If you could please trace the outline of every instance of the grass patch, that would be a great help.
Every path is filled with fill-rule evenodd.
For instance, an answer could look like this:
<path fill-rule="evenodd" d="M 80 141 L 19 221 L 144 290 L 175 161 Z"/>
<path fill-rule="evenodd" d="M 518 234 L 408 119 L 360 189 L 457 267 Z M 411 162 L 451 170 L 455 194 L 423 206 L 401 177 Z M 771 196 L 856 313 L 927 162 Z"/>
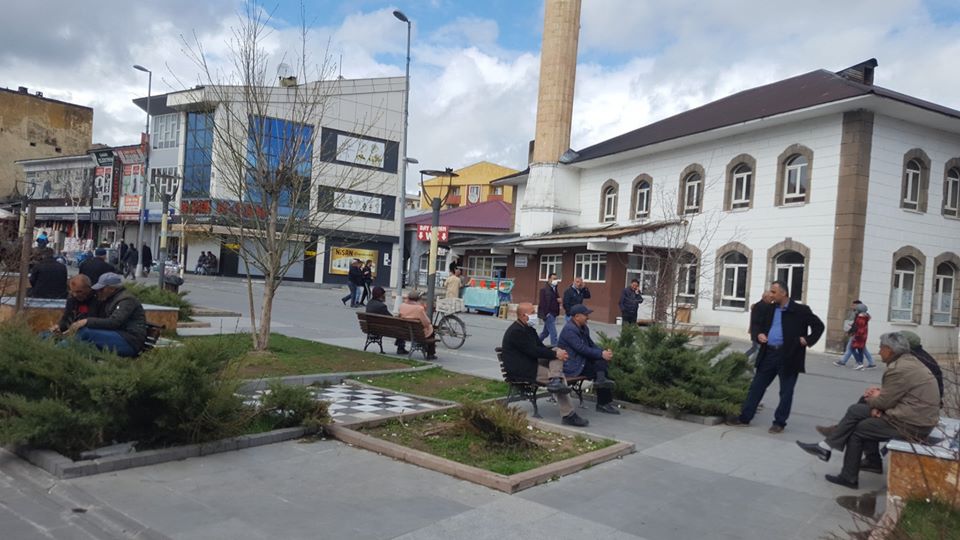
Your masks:
<path fill-rule="evenodd" d="M 931 540 L 954 539 L 960 538 L 960 511 L 938 500 L 930 501 L 916 499 L 907 501 L 896 527 L 889 538 L 899 540 Z"/>
<path fill-rule="evenodd" d="M 493 443 L 464 425 L 460 410 L 455 409 L 432 415 L 422 416 L 403 423 L 392 421 L 377 427 L 359 429 L 365 434 L 454 461 L 504 475 L 510 475 L 522 472 L 591 452 L 613 445 L 615 441 L 607 439 L 597 441 L 581 436 L 573 436 L 545 431 L 533 428 L 527 430 L 525 438 L 530 444 L 520 446 Z"/>
<path fill-rule="evenodd" d="M 275 334 L 271 334 L 270 349 L 264 352 L 253 352 L 251 337 L 247 334 L 225 334 L 212 336 L 196 336 L 184 338 L 187 342 L 212 343 L 229 350 L 232 356 L 238 359 L 234 367 L 237 377 L 247 379 L 277 377 L 320 373 L 357 372 L 407 368 L 425 364 L 403 358 L 392 358 L 377 354 Z"/>
<path fill-rule="evenodd" d="M 402 373 L 365 378 L 364 382 L 383 388 L 389 389 L 404 393 L 408 393 L 456 402 L 477 401 L 507 396 L 508 385 L 504 382 L 449 371 L 439 368 L 412 373 Z"/>

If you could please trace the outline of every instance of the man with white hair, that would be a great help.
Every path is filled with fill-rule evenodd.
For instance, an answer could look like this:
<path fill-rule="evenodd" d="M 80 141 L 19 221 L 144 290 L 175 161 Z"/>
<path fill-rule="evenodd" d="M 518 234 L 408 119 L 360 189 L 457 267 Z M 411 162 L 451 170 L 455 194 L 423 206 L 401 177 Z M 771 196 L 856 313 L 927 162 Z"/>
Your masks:
<path fill-rule="evenodd" d="M 101 275 L 96 284 L 92 285 L 91 289 L 96 292 L 99 306 L 96 314 L 73 322 L 64 334 L 71 335 L 76 334 L 77 339 L 91 343 L 101 350 L 109 350 L 122 357 L 137 357 L 143 349 L 146 336 L 146 321 L 144 309 L 140 301 L 123 287 L 123 277 L 115 273 L 106 273 Z"/>
<path fill-rule="evenodd" d="M 817 443 L 804 443 L 797 441 L 800 448 L 824 461 L 829 461 L 833 449 L 844 451 L 844 462 L 840 475 L 825 475 L 829 482 L 854 489 L 858 489 L 858 479 L 861 468 L 861 454 L 866 450 L 867 457 L 879 455 L 877 449 L 880 442 L 898 438 L 919 442 L 926 438 L 939 421 L 940 396 L 935 376 L 912 354 L 909 341 L 901 333 L 887 333 L 880 337 L 880 355 L 887 368 L 883 376 L 881 387 L 870 387 L 864 393 L 864 402 L 851 405 L 843 418 L 824 441 Z M 881 463 L 866 463 L 865 468 L 882 469 Z"/>

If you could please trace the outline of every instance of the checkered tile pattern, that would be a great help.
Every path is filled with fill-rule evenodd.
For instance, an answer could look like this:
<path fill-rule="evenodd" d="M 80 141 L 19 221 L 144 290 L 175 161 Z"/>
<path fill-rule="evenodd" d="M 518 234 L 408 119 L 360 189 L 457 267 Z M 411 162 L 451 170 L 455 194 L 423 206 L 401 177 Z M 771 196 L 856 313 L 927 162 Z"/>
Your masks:
<path fill-rule="evenodd" d="M 344 423 L 392 416 L 400 414 L 437 408 L 438 405 L 418 400 L 409 396 L 391 393 L 387 391 L 342 385 L 311 389 L 316 399 L 330 402 L 329 411 L 335 422 Z M 270 390 L 257 391 L 244 401 L 249 405 L 254 406 L 258 405 L 264 394 Z"/>

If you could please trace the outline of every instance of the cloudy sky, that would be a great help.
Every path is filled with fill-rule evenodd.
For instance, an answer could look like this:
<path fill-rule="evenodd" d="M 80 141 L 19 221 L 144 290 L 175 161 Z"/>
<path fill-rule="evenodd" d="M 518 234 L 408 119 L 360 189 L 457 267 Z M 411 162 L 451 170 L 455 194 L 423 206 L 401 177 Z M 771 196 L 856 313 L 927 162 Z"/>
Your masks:
<path fill-rule="evenodd" d="M 959 109 L 960 3 L 955 0 L 811 0 L 800 2 L 766 0 L 583 0 L 572 148 L 577 149 L 743 89 L 821 68 L 835 71 L 875 56 L 879 62 L 877 84 Z M 313 62 L 319 62 L 327 51 L 344 77 L 403 76 L 406 26 L 391 15 L 399 8 L 413 21 L 412 76 L 409 154 L 427 168 L 462 167 L 482 159 L 517 168 L 525 167 L 527 142 L 533 136 L 543 0 L 408 0 L 402 4 L 377 0 L 314 0 L 305 6 Z M 196 66 L 183 53 L 183 38 L 199 40 L 215 59 L 225 57 L 226 45 L 244 5 L 241 0 L 149 0 L 139 1 L 20 0 L 7 2 L 0 24 L 0 86 L 44 91 L 45 95 L 95 108 L 94 141 L 110 144 L 134 143 L 143 127 L 144 115 L 130 100 L 145 94 L 146 76 L 130 67 L 137 62 L 154 70 L 154 92 L 174 91 L 201 82 Z M 296 55 L 297 28 L 301 19 L 299 1 L 264 2 L 275 31 L 265 40 L 273 61 Z"/>

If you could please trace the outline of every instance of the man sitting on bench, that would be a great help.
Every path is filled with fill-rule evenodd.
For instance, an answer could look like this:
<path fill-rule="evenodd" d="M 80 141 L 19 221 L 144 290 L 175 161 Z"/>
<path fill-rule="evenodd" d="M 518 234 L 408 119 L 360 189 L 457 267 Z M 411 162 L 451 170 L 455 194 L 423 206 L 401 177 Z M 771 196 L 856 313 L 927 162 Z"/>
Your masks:
<path fill-rule="evenodd" d="M 564 372 L 567 377 L 583 376 L 594 380 L 594 386 L 597 390 L 597 412 L 612 414 L 620 414 L 619 410 L 612 405 L 614 381 L 607 377 L 608 363 L 613 357 L 612 349 L 601 350 L 592 340 L 587 323 L 589 314 L 593 311 L 582 304 L 573 305 L 568 313 L 571 317 L 561 331 L 558 346 L 569 352 L 570 360 L 564 364 Z"/>
<path fill-rule="evenodd" d="M 501 358 L 508 378 L 545 384 L 548 391 L 555 395 L 561 412 L 563 424 L 581 427 L 587 426 L 589 422 L 577 415 L 569 398 L 570 389 L 563 378 L 563 364 L 568 358 L 567 352 L 562 349 L 551 349 L 544 346 L 538 337 L 536 329 L 530 322 L 530 315 L 535 311 L 531 303 L 520 303 L 517 308 L 517 319 L 505 332 L 502 342 Z M 548 362 L 545 367 L 541 360 Z"/>
<path fill-rule="evenodd" d="M 399 307 L 398 314 L 400 318 L 418 320 L 422 324 L 425 337 L 429 340 L 426 344 L 427 360 L 437 360 L 434 336 L 434 329 L 430 320 L 426 313 L 425 309 L 420 302 L 421 297 L 419 292 L 413 290 L 407 296 L 404 302 Z"/>
<path fill-rule="evenodd" d="M 96 314 L 72 323 L 65 334 L 70 335 L 75 334 L 79 340 L 91 343 L 101 350 L 110 350 L 122 357 L 137 357 L 143 349 L 147 331 L 147 327 L 144 309 L 139 300 L 123 288 L 123 277 L 115 273 L 106 273 L 101 275 L 97 283 L 91 287 L 97 294 L 101 306 Z"/>
<path fill-rule="evenodd" d="M 64 311 L 58 323 L 51 327 L 47 335 L 51 334 L 58 335 L 68 330 L 71 325 L 77 321 L 96 314 L 99 308 L 99 303 L 91 287 L 92 283 L 89 277 L 83 274 L 78 274 L 68 281 L 69 294 L 66 300 Z"/>
<path fill-rule="evenodd" d="M 392 316 L 385 302 L 385 290 L 378 286 L 373 288 L 371 298 L 366 305 L 366 313 L 370 313 L 387 316 Z M 399 338 L 395 340 L 398 355 L 406 355 L 410 352 L 405 349 L 405 340 Z"/>

